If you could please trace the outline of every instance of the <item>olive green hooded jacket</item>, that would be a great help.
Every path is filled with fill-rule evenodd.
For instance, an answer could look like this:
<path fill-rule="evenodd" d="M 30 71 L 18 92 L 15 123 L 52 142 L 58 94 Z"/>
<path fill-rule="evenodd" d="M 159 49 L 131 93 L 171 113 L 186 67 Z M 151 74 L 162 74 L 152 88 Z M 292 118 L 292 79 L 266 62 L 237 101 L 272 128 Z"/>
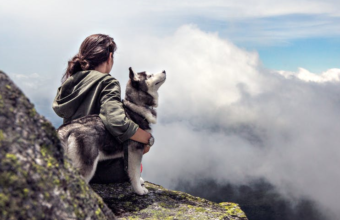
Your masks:
<path fill-rule="evenodd" d="M 131 120 L 127 118 L 121 101 L 121 90 L 119 82 L 109 74 L 99 72 L 92 70 L 81 71 L 74 74 L 67 79 L 58 89 L 57 94 L 54 100 L 52 107 L 56 114 L 64 119 L 64 123 L 70 122 L 71 120 L 92 114 L 98 114 L 102 120 L 106 128 L 114 137 L 121 142 L 123 142 L 135 134 L 139 126 Z"/>

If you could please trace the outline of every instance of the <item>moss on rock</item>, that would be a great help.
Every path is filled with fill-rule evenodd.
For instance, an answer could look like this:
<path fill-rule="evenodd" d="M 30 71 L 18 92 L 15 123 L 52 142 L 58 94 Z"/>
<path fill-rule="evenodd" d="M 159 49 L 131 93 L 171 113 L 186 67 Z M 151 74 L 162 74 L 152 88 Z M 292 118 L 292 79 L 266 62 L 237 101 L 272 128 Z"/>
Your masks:
<path fill-rule="evenodd" d="M 63 151 L 53 126 L 43 117 L 38 114 L 34 107 L 24 95 L 3 72 L 0 71 L 0 114 L 0 211 L 0 219 L 96 219 L 116 219 L 111 210 L 104 204 L 102 200 L 84 181 L 77 171 L 70 166 L 66 166 L 68 159 L 63 157 Z"/>
<path fill-rule="evenodd" d="M 149 190 L 149 194 L 143 196 L 139 196 L 134 193 L 129 183 L 101 184 L 91 184 L 91 187 L 102 197 L 104 201 L 112 210 L 119 219 L 199 219 L 219 219 L 242 220 L 248 219 L 238 205 L 234 203 L 227 203 L 227 202 L 218 204 L 183 192 L 175 191 L 166 189 L 159 185 L 147 182 L 145 182 L 145 186 Z"/>

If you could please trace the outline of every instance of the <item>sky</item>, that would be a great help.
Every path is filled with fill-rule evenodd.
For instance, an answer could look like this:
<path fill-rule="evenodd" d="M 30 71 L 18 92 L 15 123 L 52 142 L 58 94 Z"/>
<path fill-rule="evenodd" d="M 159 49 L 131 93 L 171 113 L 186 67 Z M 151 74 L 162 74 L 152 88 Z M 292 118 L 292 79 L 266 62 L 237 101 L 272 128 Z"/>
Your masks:
<path fill-rule="evenodd" d="M 339 65 L 340 45 L 340 1 L 276 1 L 272 0 L 216 1 L 123 1 L 8 1 L 0 0 L 0 69 L 7 73 L 35 105 L 36 109 L 57 127 L 62 123 L 50 107 L 69 59 L 76 54 L 82 41 L 89 35 L 95 33 L 105 33 L 113 37 L 118 46 L 111 74 L 121 82 L 123 95 L 128 78 L 128 67 L 132 67 L 137 71 L 147 71 L 152 73 L 167 70 L 167 81 L 159 90 L 158 122 L 153 128 L 155 145 L 143 160 L 145 179 L 172 188 L 178 179 L 187 178 L 194 180 L 198 177 L 217 180 L 222 183 L 244 184 L 258 178 L 263 178 L 278 188 L 283 195 L 293 199 L 301 197 L 312 199 L 331 215 L 340 216 L 338 208 L 340 177 L 338 170 L 340 159 L 339 139 L 340 126 L 338 122 L 340 118 L 340 69 Z"/>

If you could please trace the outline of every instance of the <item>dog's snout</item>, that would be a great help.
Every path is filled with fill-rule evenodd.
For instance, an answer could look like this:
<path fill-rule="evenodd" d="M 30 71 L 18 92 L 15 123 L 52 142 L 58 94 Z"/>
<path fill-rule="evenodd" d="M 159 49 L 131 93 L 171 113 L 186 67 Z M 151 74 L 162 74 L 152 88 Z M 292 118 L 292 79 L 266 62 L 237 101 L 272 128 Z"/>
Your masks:
<path fill-rule="evenodd" d="M 164 69 L 162 73 L 166 74 L 166 71 Z"/>

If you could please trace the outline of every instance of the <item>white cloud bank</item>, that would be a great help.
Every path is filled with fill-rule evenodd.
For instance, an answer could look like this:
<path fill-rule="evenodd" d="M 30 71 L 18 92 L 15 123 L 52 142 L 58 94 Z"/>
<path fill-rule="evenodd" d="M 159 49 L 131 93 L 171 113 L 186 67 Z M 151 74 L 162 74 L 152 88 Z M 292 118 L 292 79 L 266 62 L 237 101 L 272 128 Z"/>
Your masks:
<path fill-rule="evenodd" d="M 309 197 L 339 216 L 338 205 L 340 178 L 338 167 L 340 159 L 339 143 L 340 139 L 340 92 L 339 79 L 340 69 L 331 69 L 319 76 L 301 68 L 296 73 L 281 71 L 269 71 L 262 66 L 257 53 L 243 50 L 226 40 L 220 38 L 217 33 L 206 33 L 193 26 L 185 25 L 178 29 L 173 35 L 161 38 L 139 35 L 120 42 L 112 75 L 117 77 L 124 86 L 128 75 L 127 67 L 131 66 L 137 71 L 147 70 L 151 72 L 167 70 L 167 81 L 160 90 L 159 123 L 154 127 L 155 145 L 144 159 L 144 177 L 148 180 L 170 187 L 179 179 L 198 177 L 215 179 L 222 182 L 245 183 L 254 178 L 264 178 L 279 188 L 284 194 L 295 197 L 304 196 Z M 56 91 L 50 90 L 60 82 L 55 80 L 56 76 L 44 79 L 35 75 L 28 77 L 12 74 L 11 76 L 35 103 L 38 109 L 49 108 Z M 40 88 L 34 91 L 33 87 Z"/>
<path fill-rule="evenodd" d="M 245 0 L 241 1 L 225 0 L 213 0 L 209 1 L 195 0 L 189 0 L 157 1 L 153 0 L 137 1 L 100 0 L 96 1 L 68 1 L 64 0 L 52 1 L 33 0 L 29 1 L 17 0 L 0 2 L 0 12 L 1 38 L 15 40 L 20 36 L 16 45 L 22 41 L 35 41 L 37 37 L 41 43 L 50 39 L 54 42 L 66 41 L 77 36 L 86 36 L 94 32 L 109 32 L 113 30 L 120 30 L 114 34 L 125 32 L 124 34 L 148 31 L 157 34 L 170 33 L 181 25 L 194 22 L 210 30 L 217 30 L 236 41 L 259 44 L 286 44 L 288 40 L 312 37 L 334 37 L 339 36 L 340 2 L 335 0 L 288 0 L 284 1 L 262 0 Z"/>
<path fill-rule="evenodd" d="M 301 68 L 299 68 L 298 72 L 280 71 L 277 72 L 282 75 L 286 78 L 288 79 L 297 78 L 306 82 L 317 82 L 321 83 L 326 82 L 339 82 L 340 80 L 340 73 L 339 69 L 334 69 L 336 68 L 330 69 L 328 70 L 319 75 L 312 73 L 305 69 Z"/>
<path fill-rule="evenodd" d="M 159 122 L 154 129 L 156 144 L 144 160 L 146 179 L 169 186 L 172 180 L 197 177 L 217 179 L 222 182 L 245 183 L 253 178 L 265 178 L 287 195 L 296 197 L 303 196 L 309 197 L 338 214 L 337 203 L 339 196 L 340 175 L 337 169 L 340 160 L 339 137 L 340 129 L 340 96 L 339 69 L 331 69 L 321 75 L 315 75 L 301 68 L 297 73 L 279 71 L 269 71 L 262 66 L 256 53 L 245 51 L 222 39 L 216 33 L 206 33 L 192 26 L 182 26 L 174 35 L 164 38 L 140 37 L 130 42 L 129 48 L 119 60 L 122 66 L 133 66 L 137 71 L 148 70 L 153 72 L 165 69 L 167 73 L 167 81 L 160 90 Z"/>

